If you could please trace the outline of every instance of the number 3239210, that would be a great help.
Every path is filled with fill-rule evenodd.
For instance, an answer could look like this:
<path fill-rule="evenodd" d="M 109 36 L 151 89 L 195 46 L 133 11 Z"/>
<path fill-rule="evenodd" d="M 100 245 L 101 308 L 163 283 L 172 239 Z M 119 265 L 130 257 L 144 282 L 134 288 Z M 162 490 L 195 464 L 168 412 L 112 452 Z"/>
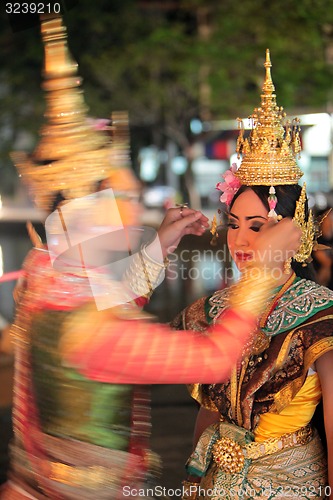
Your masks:
<path fill-rule="evenodd" d="M 53 14 L 51 13 L 58 14 L 61 12 L 61 7 L 60 3 L 56 2 L 47 2 L 29 3 L 25 2 L 21 3 L 15 2 L 14 3 L 10 2 L 6 2 L 5 6 L 5 10 L 7 14 Z"/>

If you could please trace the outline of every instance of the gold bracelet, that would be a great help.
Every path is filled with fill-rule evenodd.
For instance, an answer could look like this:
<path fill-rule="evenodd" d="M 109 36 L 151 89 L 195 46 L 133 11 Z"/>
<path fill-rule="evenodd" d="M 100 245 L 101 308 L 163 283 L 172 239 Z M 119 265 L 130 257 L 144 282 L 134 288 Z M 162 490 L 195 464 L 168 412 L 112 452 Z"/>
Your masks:
<path fill-rule="evenodd" d="M 200 485 L 200 482 L 194 482 L 186 480 L 182 480 L 182 500 L 197 500 L 198 496 L 198 489 Z"/>
<path fill-rule="evenodd" d="M 262 312 L 273 290 L 277 285 L 275 280 L 270 270 L 249 265 L 243 273 L 239 281 L 230 288 L 229 301 L 229 306 L 239 311 L 245 311 L 257 316 Z"/>

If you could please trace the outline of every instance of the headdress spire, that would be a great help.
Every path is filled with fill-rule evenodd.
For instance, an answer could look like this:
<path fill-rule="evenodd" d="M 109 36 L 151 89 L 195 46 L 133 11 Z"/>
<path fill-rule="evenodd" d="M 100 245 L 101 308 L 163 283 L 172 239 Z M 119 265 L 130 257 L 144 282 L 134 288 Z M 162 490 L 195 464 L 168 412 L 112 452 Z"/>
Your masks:
<path fill-rule="evenodd" d="M 296 158 L 301 149 L 299 134 L 299 120 L 295 118 L 292 124 L 287 120 L 285 131 L 283 121 L 286 115 L 282 107 L 277 106 L 274 86 L 271 75 L 271 68 L 270 51 L 266 49 L 266 59 L 264 64 L 266 71 L 261 97 L 261 106 L 255 109 L 250 117 L 252 129 L 248 138 L 244 138 L 244 130 L 242 120 L 239 120 L 240 128 L 240 133 L 237 143 L 236 153 L 243 155 L 241 165 L 236 175 L 244 185 L 264 185 L 297 184 L 303 173 L 297 164 Z"/>

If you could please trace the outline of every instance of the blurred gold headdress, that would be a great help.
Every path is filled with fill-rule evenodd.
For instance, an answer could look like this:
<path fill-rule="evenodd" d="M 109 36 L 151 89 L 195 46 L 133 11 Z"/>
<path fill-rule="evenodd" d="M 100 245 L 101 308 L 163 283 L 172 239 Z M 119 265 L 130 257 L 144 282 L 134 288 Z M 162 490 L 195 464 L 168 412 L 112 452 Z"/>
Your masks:
<path fill-rule="evenodd" d="M 52 205 L 55 194 L 61 191 L 67 199 L 84 196 L 95 191 L 97 182 L 110 176 L 125 189 L 124 185 L 138 188 L 138 182 L 128 167 L 129 157 L 128 122 L 126 113 L 118 113 L 112 116 L 114 123 L 111 128 L 115 135 L 115 140 L 111 139 L 110 133 L 103 130 L 98 130 L 87 116 L 87 107 L 84 101 L 83 92 L 80 88 L 81 79 L 78 75 L 78 64 L 72 60 L 68 50 L 66 30 L 60 16 L 47 16 L 41 20 L 41 31 L 45 49 L 44 83 L 43 88 L 46 92 L 46 110 L 44 114 L 46 122 L 40 131 L 41 138 L 32 155 L 16 151 L 12 156 L 23 180 L 33 191 L 36 205 L 44 209 L 49 209 Z"/>

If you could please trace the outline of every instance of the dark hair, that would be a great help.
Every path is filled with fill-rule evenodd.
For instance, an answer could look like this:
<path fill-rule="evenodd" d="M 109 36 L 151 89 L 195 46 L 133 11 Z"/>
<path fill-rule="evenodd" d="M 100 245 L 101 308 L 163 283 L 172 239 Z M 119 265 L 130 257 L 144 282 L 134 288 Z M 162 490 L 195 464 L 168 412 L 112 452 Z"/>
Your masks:
<path fill-rule="evenodd" d="M 51 206 L 50 209 L 50 213 L 51 213 L 56 210 L 61 203 L 66 200 L 66 199 L 61 191 L 58 191 L 55 195 Z"/>
<path fill-rule="evenodd" d="M 63 193 L 62 191 L 59 191 L 55 193 L 50 209 L 50 213 L 51 213 L 56 210 L 61 203 L 66 200 L 66 198 Z M 108 178 L 103 178 L 96 182 L 96 183 L 94 187 L 96 192 L 103 190 L 101 189 L 107 189 L 103 187 L 103 183 L 108 180 L 106 179 Z"/>
<path fill-rule="evenodd" d="M 297 184 L 291 185 L 279 185 L 275 186 L 276 195 L 278 201 L 275 210 L 277 214 L 283 217 L 293 217 L 295 212 L 296 204 L 299 198 L 301 191 L 301 186 Z M 235 195 L 230 205 L 230 210 L 234 203 L 239 196 L 246 191 L 251 189 L 259 198 L 269 213 L 268 197 L 269 195 L 269 186 L 250 186 L 242 185 Z M 304 268 L 302 264 L 292 260 L 292 268 L 299 277 L 315 281 L 315 273 L 312 264 L 307 264 Z M 308 220 L 309 213 L 308 202 L 305 203 L 305 219 Z"/>

